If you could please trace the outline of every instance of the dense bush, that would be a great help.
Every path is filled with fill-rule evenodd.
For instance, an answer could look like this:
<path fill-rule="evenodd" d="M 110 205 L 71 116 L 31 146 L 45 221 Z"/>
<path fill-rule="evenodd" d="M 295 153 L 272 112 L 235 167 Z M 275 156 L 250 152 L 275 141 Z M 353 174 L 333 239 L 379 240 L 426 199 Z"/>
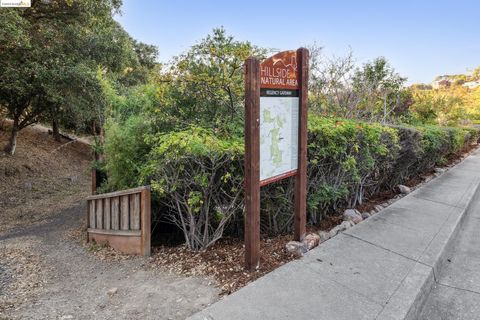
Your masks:
<path fill-rule="evenodd" d="M 241 140 L 222 140 L 218 138 L 209 130 L 198 128 L 191 128 L 181 132 L 174 132 L 149 138 L 149 142 L 152 148 L 149 154 L 149 161 L 142 173 L 142 178 L 145 182 L 150 183 L 155 194 L 168 210 L 163 217 L 178 226 L 183 232 L 188 247 L 193 250 L 202 250 L 209 246 L 222 237 L 224 229 L 233 215 L 242 213 L 243 173 L 243 144 Z"/>
<path fill-rule="evenodd" d="M 380 191 L 391 189 L 417 175 L 421 174 L 437 165 L 445 163 L 447 157 L 464 149 L 471 143 L 478 140 L 478 131 L 473 129 L 449 128 L 430 126 L 413 127 L 383 126 L 376 124 L 342 120 L 324 119 L 312 117 L 309 123 L 309 168 L 308 217 L 310 222 L 317 223 L 325 213 L 340 208 L 353 207 Z"/>
<path fill-rule="evenodd" d="M 237 235 L 242 234 L 243 218 L 243 138 L 221 138 L 215 131 L 194 127 L 181 131 L 152 134 L 145 129 L 145 123 L 136 115 L 123 122 L 122 131 L 116 124 L 109 124 L 107 135 L 107 166 L 110 182 L 118 187 L 146 183 L 151 183 L 155 198 L 162 206 L 160 217 L 177 225 L 183 232 L 188 246 L 193 250 L 203 250 L 222 236 L 224 232 Z M 309 122 L 308 169 L 308 222 L 316 225 L 326 214 L 342 208 L 354 207 L 378 191 L 391 189 L 410 178 L 445 162 L 449 156 L 460 151 L 478 139 L 478 131 L 473 129 L 436 127 L 432 126 L 411 127 L 407 126 L 387 126 L 350 120 L 310 116 Z M 293 179 L 288 179 L 261 188 L 261 229 L 263 233 L 276 234 L 288 231 L 292 228 Z"/>
<path fill-rule="evenodd" d="M 323 215 L 331 209 L 335 210 L 340 206 L 352 207 L 361 202 L 378 183 L 380 178 L 385 176 L 391 171 L 395 158 L 399 151 L 398 136 L 395 129 L 377 124 L 369 124 L 347 120 L 340 120 L 312 117 L 309 122 L 309 146 L 308 150 L 309 164 L 308 172 L 309 178 L 308 203 L 309 211 L 309 220 L 313 223 L 319 222 Z"/>
<path fill-rule="evenodd" d="M 431 169 L 436 165 L 444 164 L 447 160 L 447 156 L 457 153 L 469 145 L 469 143 L 475 140 L 478 134 L 475 130 L 456 128 L 448 128 L 429 125 L 415 127 L 409 126 L 393 126 L 397 133 L 398 137 L 399 151 L 395 156 L 395 160 L 392 166 L 393 170 L 383 177 L 381 183 L 377 184 L 376 188 L 386 189 L 390 189 L 414 176 L 425 172 Z"/>

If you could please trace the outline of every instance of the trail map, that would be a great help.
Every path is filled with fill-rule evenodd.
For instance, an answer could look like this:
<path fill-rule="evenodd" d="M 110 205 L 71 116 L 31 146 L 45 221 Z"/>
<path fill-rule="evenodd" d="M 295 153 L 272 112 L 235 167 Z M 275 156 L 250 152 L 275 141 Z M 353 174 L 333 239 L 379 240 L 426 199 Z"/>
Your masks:
<path fill-rule="evenodd" d="M 281 175 L 297 169 L 298 165 L 298 111 L 299 101 L 298 97 L 260 97 L 260 181 Z"/>

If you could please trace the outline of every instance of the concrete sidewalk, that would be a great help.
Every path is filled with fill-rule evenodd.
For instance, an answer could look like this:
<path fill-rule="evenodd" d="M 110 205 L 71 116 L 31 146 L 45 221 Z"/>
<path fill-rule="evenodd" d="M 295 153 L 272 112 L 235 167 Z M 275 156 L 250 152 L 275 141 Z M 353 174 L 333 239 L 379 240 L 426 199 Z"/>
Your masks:
<path fill-rule="evenodd" d="M 329 319 L 415 319 L 434 283 L 434 275 L 446 260 L 444 253 L 449 244 L 458 231 L 459 225 L 480 183 L 480 152 L 478 150 L 460 164 L 363 222 L 327 241 L 308 253 L 301 259 L 288 263 L 195 315 L 189 319 Z"/>

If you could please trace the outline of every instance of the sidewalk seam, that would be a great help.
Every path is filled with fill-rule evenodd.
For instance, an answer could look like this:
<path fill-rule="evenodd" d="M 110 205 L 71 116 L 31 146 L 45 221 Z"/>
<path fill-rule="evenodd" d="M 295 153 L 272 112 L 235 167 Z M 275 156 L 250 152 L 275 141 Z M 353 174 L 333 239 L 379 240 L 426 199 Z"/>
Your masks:
<path fill-rule="evenodd" d="M 458 207 L 458 203 L 464 198 L 462 198 L 454 205 L 447 203 L 430 199 L 427 199 L 420 196 L 414 195 L 411 196 L 414 197 L 414 198 L 423 200 L 432 202 L 438 204 L 445 205 L 453 208 L 457 208 L 464 209 L 463 207 L 459 206 Z"/>
<path fill-rule="evenodd" d="M 342 233 L 342 234 L 347 235 L 351 237 L 378 248 L 397 255 L 407 259 L 413 262 L 415 262 L 423 265 L 427 267 L 433 267 L 420 261 L 416 260 L 404 255 L 397 252 L 390 250 L 392 249 L 385 248 L 379 245 L 360 238 L 354 235 L 346 233 Z M 416 231 L 418 230 L 413 230 Z"/>
<path fill-rule="evenodd" d="M 478 292 L 473 290 L 462 288 L 461 288 L 454 286 L 449 285 L 436 281 L 436 284 L 446 287 L 458 290 L 468 292 L 475 294 L 480 295 L 480 292 Z"/>

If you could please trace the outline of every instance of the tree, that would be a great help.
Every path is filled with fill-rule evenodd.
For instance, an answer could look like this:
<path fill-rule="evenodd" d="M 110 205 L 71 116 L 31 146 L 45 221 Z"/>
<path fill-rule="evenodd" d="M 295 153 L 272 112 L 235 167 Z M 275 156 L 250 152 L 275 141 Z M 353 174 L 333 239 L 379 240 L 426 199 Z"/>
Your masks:
<path fill-rule="evenodd" d="M 311 57 L 310 61 L 309 104 L 309 109 L 323 116 L 328 115 L 345 116 L 351 108 L 357 104 L 357 98 L 353 93 L 351 89 L 351 81 L 352 73 L 355 67 L 353 56 L 351 52 L 343 57 L 334 57 L 329 59 L 321 57 L 321 48 L 314 44 L 309 48 Z"/>
<path fill-rule="evenodd" d="M 364 64 L 362 68 L 357 69 L 353 77 L 353 91 L 358 95 L 362 97 L 356 107 L 350 111 L 357 113 L 356 118 L 368 118 L 372 120 L 380 120 L 385 123 L 389 115 L 399 106 L 400 98 L 400 92 L 407 78 L 402 77 L 392 68 L 384 57 L 379 57 L 370 62 Z"/>
<path fill-rule="evenodd" d="M 99 82 L 96 78 L 99 69 L 106 73 L 126 75 L 136 70 L 140 63 L 131 38 L 112 17 L 113 13 L 119 10 L 122 1 L 114 0 L 87 0 L 81 1 L 54 0 L 50 1 L 33 1 L 32 7 L 20 10 L 8 9 L 0 11 L 0 18 L 10 28 L 3 28 L 0 32 L 0 71 L 0 106 L 7 110 L 7 114 L 13 121 L 10 139 L 4 150 L 10 154 L 14 154 L 18 132 L 25 127 L 42 119 L 52 121 L 55 132 L 62 117 L 103 117 L 104 100 Z"/>
<path fill-rule="evenodd" d="M 157 125 L 161 127 L 186 127 L 193 123 L 227 132 L 232 132 L 242 127 L 244 90 L 243 75 L 243 64 L 245 59 L 252 55 L 261 57 L 265 55 L 265 50 L 256 47 L 248 42 L 237 41 L 222 28 L 213 29 L 213 32 L 185 53 L 173 59 L 169 69 L 158 78 L 157 82 L 166 86 L 163 99 L 164 103 L 163 110 L 167 121 Z"/>
<path fill-rule="evenodd" d="M 472 77 L 471 77 L 473 81 L 478 80 L 480 80 L 480 66 L 475 69 L 474 70 L 472 73 Z"/>
<path fill-rule="evenodd" d="M 331 115 L 349 118 L 365 119 L 372 121 L 396 121 L 402 114 L 406 113 L 411 102 L 411 98 L 408 92 L 403 89 L 406 78 L 401 77 L 388 63 L 386 59 L 381 57 L 365 64 L 361 68 L 355 67 L 354 59 L 351 52 L 344 57 L 337 57 L 322 60 L 320 56 L 321 48 L 314 46 L 311 49 L 311 71 L 309 89 L 310 93 L 309 100 L 311 110 L 321 115 Z"/>

